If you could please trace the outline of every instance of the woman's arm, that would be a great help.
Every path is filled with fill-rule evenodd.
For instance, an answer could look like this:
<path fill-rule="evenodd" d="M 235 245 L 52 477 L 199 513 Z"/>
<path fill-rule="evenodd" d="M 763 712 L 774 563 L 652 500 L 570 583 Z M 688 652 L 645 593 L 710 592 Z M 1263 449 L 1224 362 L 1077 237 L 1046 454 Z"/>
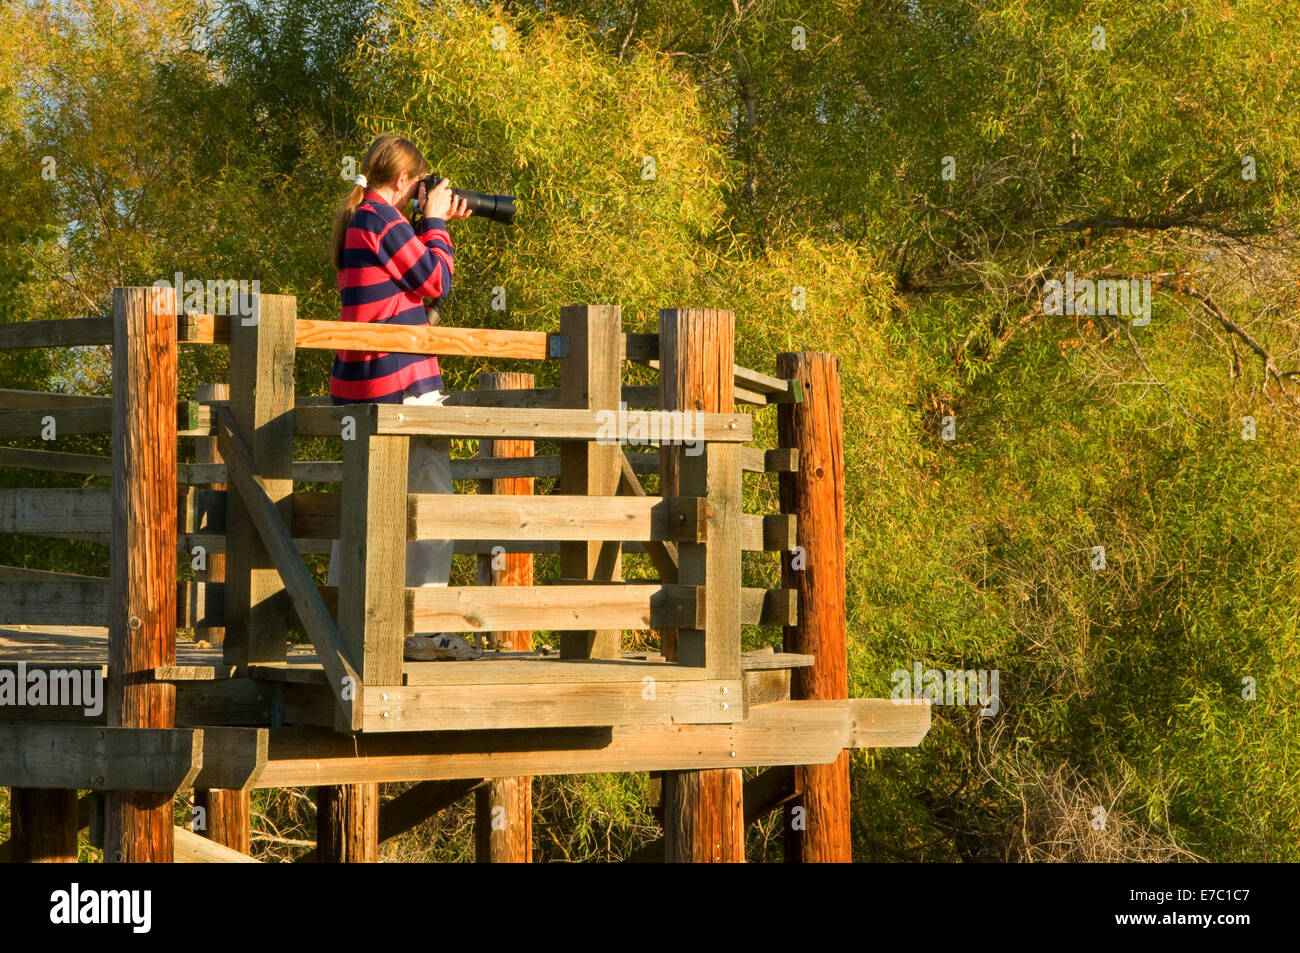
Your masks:
<path fill-rule="evenodd" d="M 386 275 L 404 290 L 426 298 L 440 298 L 450 291 L 454 261 L 454 253 L 444 220 L 438 219 L 421 219 L 419 234 L 400 214 L 396 221 L 386 228 L 378 240 L 376 250 L 379 263 Z"/>

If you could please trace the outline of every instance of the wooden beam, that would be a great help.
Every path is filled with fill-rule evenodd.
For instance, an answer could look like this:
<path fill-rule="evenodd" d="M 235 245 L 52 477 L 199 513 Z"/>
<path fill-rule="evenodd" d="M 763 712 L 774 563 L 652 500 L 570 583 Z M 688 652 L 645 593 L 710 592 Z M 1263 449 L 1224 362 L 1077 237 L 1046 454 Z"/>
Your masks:
<path fill-rule="evenodd" d="M 373 687 L 366 694 L 363 732 L 373 732 L 496 729 L 518 729 L 544 724 L 553 727 L 651 723 L 712 724 L 736 722 L 743 718 L 740 678 L 731 681 L 696 679 L 673 681 L 669 675 L 649 683 L 644 681 L 476 685 L 404 685 Z"/>
<path fill-rule="evenodd" d="M 111 531 L 112 509 L 112 491 L 105 488 L 42 488 L 38 489 L 0 489 L 0 533 L 23 533 L 39 535 L 82 533 L 89 534 L 106 534 Z M 173 519 L 175 515 L 175 488 L 171 487 Z"/>
<path fill-rule="evenodd" d="M 617 448 L 619 418 L 616 409 L 558 409 L 543 414 L 524 408 L 440 407 L 393 404 L 360 404 L 331 407 L 305 407 L 295 410 L 295 432 L 300 436 L 340 436 L 343 418 L 352 417 L 358 429 L 375 433 L 474 438 L 577 441 L 610 441 L 599 445 Z M 747 413 L 703 413 L 686 421 L 679 415 L 671 415 L 663 411 L 641 411 L 637 420 L 645 425 L 649 446 L 683 439 L 710 442 L 744 443 L 752 439 L 752 419 Z"/>
<path fill-rule="evenodd" d="M 806 398 L 801 403 L 782 405 L 778 411 L 779 443 L 799 450 L 800 470 L 780 477 L 781 510 L 796 516 L 798 535 L 787 549 L 798 546 L 799 566 L 795 566 L 795 554 L 787 551 L 782 557 L 782 586 L 797 591 L 801 609 L 798 624 L 785 628 L 785 651 L 815 655 L 815 665 L 793 671 L 791 692 L 794 699 L 838 700 L 847 698 L 847 632 L 844 492 L 845 482 L 839 361 L 830 354 L 784 353 L 777 358 L 777 374 L 800 381 Z M 801 804 L 787 806 L 785 840 L 787 861 L 822 862 L 851 862 L 849 758 L 846 751 L 829 764 L 808 765 L 800 770 Z M 801 809 L 801 824 L 794 825 L 794 809 Z"/>
<path fill-rule="evenodd" d="M 742 551 L 767 551 L 788 552 L 793 549 L 796 540 L 797 516 L 789 514 L 774 514 L 756 515 L 742 514 L 739 525 L 739 546 Z"/>
<path fill-rule="evenodd" d="M 620 630 L 675 627 L 700 628 L 707 622 L 706 599 L 703 587 L 615 582 L 610 584 L 549 585 L 544 589 L 528 586 L 427 587 L 408 590 L 409 607 L 415 631 L 482 632 L 525 626 L 552 631 L 569 631 L 599 628 Z M 791 590 L 744 589 L 740 599 L 740 620 L 743 625 L 773 626 L 794 624 L 797 601 Z"/>
<path fill-rule="evenodd" d="M 270 542 L 260 530 L 250 508 L 261 505 L 264 494 L 275 513 L 275 523 L 292 522 L 292 468 L 294 420 L 294 324 L 297 302 L 292 296 L 255 295 L 252 322 L 230 321 L 230 406 L 214 410 L 228 424 L 227 439 L 238 433 L 245 452 L 245 480 L 229 477 L 245 491 L 228 500 L 226 517 L 227 547 L 226 633 L 223 643 L 223 657 L 232 664 L 279 661 L 285 657 L 290 608 L 285 585 L 270 553 Z M 269 513 L 261 514 L 267 532 L 274 533 Z M 219 443 L 219 451 L 234 471 L 228 449 Z"/>
<path fill-rule="evenodd" d="M 108 345 L 114 344 L 114 321 L 110 318 L 78 318 L 0 323 L 0 350 Z"/>
<path fill-rule="evenodd" d="M 0 467 L 9 467 L 102 476 L 112 476 L 112 458 L 106 456 L 13 448 L 0 448 Z"/>
<path fill-rule="evenodd" d="M 419 325 L 371 325 L 331 320 L 297 320 L 294 343 L 299 349 L 380 351 L 398 353 L 474 356 L 492 358 L 547 359 L 550 355 L 550 335 L 544 332 L 535 332 Z M 186 315 L 181 325 L 183 343 L 228 343 L 230 339 L 230 319 L 226 316 L 196 314 Z"/>
<path fill-rule="evenodd" d="M 445 494 L 411 494 L 407 537 L 443 539 L 622 541 L 700 540 L 705 522 L 703 498 L 591 496 L 499 497 L 487 495 L 457 496 L 454 506 L 448 506 Z"/>
<path fill-rule="evenodd" d="M 0 724 L 0 785 L 34 788 L 58 788 L 163 793 L 170 795 L 191 783 L 202 767 L 203 737 L 202 730 L 111 727 L 64 724 Z"/>
<path fill-rule="evenodd" d="M 22 410 L 0 410 L 0 438 L 18 439 L 23 438 L 42 438 L 52 419 L 55 439 L 74 434 L 103 434 L 112 432 L 113 412 L 112 407 L 102 406 Z M 168 420 L 168 426 L 174 432 L 174 421 Z"/>
<path fill-rule="evenodd" d="M 243 851 L 231 847 L 216 840 L 198 834 L 178 825 L 174 828 L 175 861 L 179 863 L 261 863 Z"/>
<path fill-rule="evenodd" d="M 132 729 L 128 734 L 139 736 L 144 729 L 167 732 L 175 725 L 175 686 L 154 680 L 155 667 L 175 662 L 176 498 L 176 438 L 177 360 L 174 290 L 167 288 L 115 288 L 113 294 L 112 402 L 111 415 L 113 471 L 112 483 L 107 724 Z M 105 862 L 171 862 L 173 850 L 172 792 L 148 784 L 114 783 L 105 803 Z M 107 763 L 95 776 L 107 776 L 116 770 L 157 769 L 167 765 L 166 740 L 159 739 L 157 751 Z M 191 744 L 189 732 L 165 735 L 178 745 Z"/>
<path fill-rule="evenodd" d="M 0 617 L 0 624 L 102 626 L 108 623 L 110 615 L 110 583 L 107 578 L 99 579 L 93 577 L 40 579 L 34 578 L 16 578 L 17 573 L 5 567 L 0 569 Z M 49 573 L 40 575 L 58 577 L 64 574 Z M 36 577 L 35 571 L 23 571 Z"/>
<path fill-rule="evenodd" d="M 513 731 L 449 731 L 421 734 L 385 733 L 346 737 L 325 729 L 297 728 L 271 729 L 269 760 L 257 783 L 260 788 L 387 781 L 445 780 L 454 778 L 676 770 L 817 763 L 832 760 L 850 743 L 862 747 L 915 747 L 930 728 L 930 706 L 895 705 L 891 699 L 855 699 L 841 702 L 784 702 L 755 707 L 744 722 L 715 725 L 650 724 L 578 728 L 536 728 Z"/>
<path fill-rule="evenodd" d="M 339 634 L 273 500 L 262 485 L 261 478 L 253 475 L 248 451 L 234 429 L 234 423 L 228 410 L 218 409 L 218 436 L 222 454 L 226 458 L 230 476 L 270 556 L 273 565 L 286 586 L 295 608 L 326 672 L 343 724 L 347 730 L 355 730 L 359 725 L 362 682 L 345 651 Z M 230 604 L 230 581 L 228 579 L 226 603 Z M 227 629 L 231 625 L 227 609 Z M 278 658 L 285 658 L 282 650 Z"/>

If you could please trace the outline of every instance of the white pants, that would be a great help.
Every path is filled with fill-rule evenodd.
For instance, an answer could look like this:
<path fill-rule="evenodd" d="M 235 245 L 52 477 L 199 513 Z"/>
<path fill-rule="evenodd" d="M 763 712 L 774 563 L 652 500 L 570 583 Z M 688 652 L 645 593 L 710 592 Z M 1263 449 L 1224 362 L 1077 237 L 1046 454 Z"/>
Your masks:
<path fill-rule="evenodd" d="M 413 437 L 409 440 L 408 471 L 408 493 L 454 493 L 450 472 L 449 439 Z M 405 586 L 409 587 L 448 586 L 454 545 L 451 540 L 417 540 L 407 542 Z M 337 586 L 341 551 L 340 541 L 334 540 L 332 546 L 326 585 Z M 407 397 L 402 403 L 440 406 L 446 398 L 438 390 L 416 397 Z"/>

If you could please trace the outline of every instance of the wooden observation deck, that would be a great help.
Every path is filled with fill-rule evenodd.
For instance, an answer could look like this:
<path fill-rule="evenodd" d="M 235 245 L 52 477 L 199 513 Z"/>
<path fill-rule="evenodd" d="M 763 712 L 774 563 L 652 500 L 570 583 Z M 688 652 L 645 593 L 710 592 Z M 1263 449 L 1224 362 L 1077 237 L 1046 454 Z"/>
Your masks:
<path fill-rule="evenodd" d="M 0 783 L 14 787 L 13 859 L 64 859 L 77 831 L 77 790 L 88 791 L 104 818 L 105 859 L 166 860 L 194 854 L 189 832 L 172 827 L 172 797 L 194 787 L 218 813 L 240 808 L 252 787 L 319 786 L 323 859 L 366 859 L 373 854 L 377 782 L 496 783 L 488 798 L 520 797 L 500 786 L 539 774 L 662 771 L 667 859 L 738 859 L 750 799 L 740 768 L 786 766 L 768 806 L 802 804 L 807 823 L 794 838 L 804 859 L 847 859 L 849 748 L 917 745 L 930 727 L 929 707 L 847 697 L 844 588 L 843 475 L 837 362 L 823 354 L 782 354 L 774 377 L 734 365 L 732 314 L 714 310 L 663 310 L 658 334 L 624 333 L 618 306 L 565 307 L 556 333 L 433 327 L 385 327 L 297 319 L 293 297 L 258 295 L 250 318 L 179 314 L 171 288 L 119 288 L 111 318 L 0 324 L 0 348 L 112 345 L 112 396 L 0 391 L 0 466 L 86 475 L 87 487 L 0 489 L 0 532 L 98 541 L 111 547 L 106 578 L 0 566 L 0 672 L 47 685 L 41 704 L 0 703 Z M 366 350 L 559 363 L 559 387 L 533 388 L 531 374 L 484 375 L 478 391 L 452 393 L 445 405 L 330 405 L 328 398 L 295 398 L 293 363 L 297 348 Z M 452 477 L 478 489 L 453 495 L 407 492 L 408 451 L 413 437 L 478 441 L 477 457 L 452 459 Z M 441 538 L 479 559 L 478 585 L 406 588 L 406 543 Z M 177 347 L 228 346 L 231 379 L 183 400 L 177 393 Z M 480 659 L 450 662 L 404 661 L 407 635 L 457 631 L 486 644 Z M 746 474 L 778 474 L 784 514 L 743 512 Z M 743 553 L 781 553 L 783 588 L 744 587 Z M 87 433 L 112 433 L 112 457 L 15 446 Z M 751 448 L 753 414 L 775 404 L 784 448 Z M 325 554 L 340 540 L 340 587 L 320 586 L 303 554 Z M 102 711 L 54 691 L 103 674 Z M 742 627 L 783 628 L 783 645 L 742 652 Z M 339 460 L 304 461 L 295 441 L 335 442 Z M 625 360 L 657 369 L 660 385 L 623 385 Z M 644 553 L 657 578 L 623 579 L 623 553 Z M 628 650 L 626 632 L 658 632 L 659 650 Z M 533 555 L 548 553 L 559 574 L 533 585 Z M 527 859 L 517 847 L 484 838 L 498 859 Z M 178 463 L 179 440 L 197 440 L 196 463 Z M 556 649 L 533 647 L 534 632 L 555 633 Z M 534 495 L 534 481 L 556 479 L 553 492 Z M 304 632 L 311 645 L 290 645 L 289 632 Z M 644 476 L 658 477 L 660 494 L 647 493 Z M 534 456 L 534 443 L 554 444 L 555 453 Z M 176 642 L 186 628 L 206 642 Z"/>

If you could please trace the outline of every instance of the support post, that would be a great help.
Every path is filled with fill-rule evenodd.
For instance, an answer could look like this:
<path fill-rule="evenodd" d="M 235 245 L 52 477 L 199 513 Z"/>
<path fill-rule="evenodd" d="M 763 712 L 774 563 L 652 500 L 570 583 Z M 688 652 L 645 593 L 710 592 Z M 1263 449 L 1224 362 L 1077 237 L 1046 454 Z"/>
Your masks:
<path fill-rule="evenodd" d="M 114 288 L 112 371 L 112 452 L 113 463 L 107 716 L 110 727 L 174 728 L 175 722 L 175 685 L 154 680 L 155 666 L 174 664 L 176 620 L 177 355 L 175 290 L 169 288 Z M 104 861 L 109 862 L 171 862 L 173 858 L 173 797 L 168 793 L 112 791 L 106 798 Z"/>
<path fill-rule="evenodd" d="M 561 309 L 561 330 L 568 349 L 561 366 L 561 407 L 617 412 L 621 397 L 621 309 L 617 306 L 572 306 Z M 617 442 L 603 443 L 568 441 L 560 444 L 562 494 L 613 496 L 617 494 L 624 448 Z M 560 552 L 561 576 L 572 579 L 613 580 L 622 579 L 621 544 L 615 541 L 561 543 Z M 621 630 L 562 632 L 561 637 L 561 658 L 618 658 L 621 652 L 622 634 Z"/>
<path fill-rule="evenodd" d="M 296 298 L 291 296 L 255 295 L 252 318 L 230 317 L 230 411 L 255 467 L 286 523 L 291 525 Z M 286 656 L 286 635 L 293 612 L 284 584 L 238 492 L 228 495 L 224 659 L 234 665 L 283 661 Z"/>
<path fill-rule="evenodd" d="M 378 859 L 378 818 L 379 808 L 378 785 L 374 783 L 321 786 L 317 790 L 317 861 L 325 863 L 375 863 Z"/>
<path fill-rule="evenodd" d="M 740 638 L 739 604 L 741 584 L 739 527 L 741 483 L 738 445 L 707 445 L 702 455 L 687 456 L 684 448 L 661 448 L 661 494 L 708 496 L 711 513 L 706 544 L 680 544 L 678 583 L 706 587 L 706 629 L 673 632 L 665 638 L 664 657 L 710 669 L 713 678 L 739 678 Z M 734 411 L 734 313 L 710 308 L 660 311 L 660 406 L 664 410 L 728 413 Z M 744 862 L 743 774 L 738 768 L 664 773 L 662 787 L 666 862 Z"/>
<path fill-rule="evenodd" d="M 197 832 L 218 843 L 245 854 L 250 853 L 251 800 L 249 792 L 217 789 L 194 789 L 194 805 L 203 810 L 204 826 Z M 194 572 L 197 580 L 212 583 L 224 583 L 226 579 L 226 558 L 224 553 L 205 553 L 206 569 Z M 195 458 L 197 463 L 223 463 L 216 436 L 196 438 Z M 195 395 L 199 401 L 229 400 L 230 384 L 219 382 L 198 385 Z M 196 627 L 195 638 L 217 646 L 225 642 L 225 626 Z M 227 484 L 210 484 L 208 489 L 220 491 L 227 491 Z"/>
<path fill-rule="evenodd" d="M 194 806 L 203 809 L 204 826 L 196 832 L 219 844 L 244 854 L 251 854 L 250 818 L 251 812 L 251 792 L 246 790 L 194 789 Z"/>
<path fill-rule="evenodd" d="M 803 569 L 793 569 L 794 553 L 782 554 L 782 586 L 798 592 L 798 624 L 784 628 L 784 651 L 816 656 L 814 666 L 793 670 L 791 697 L 798 700 L 832 700 L 848 698 L 845 557 L 844 466 L 839 362 L 832 354 L 783 352 L 777 359 L 777 377 L 801 381 L 804 400 L 778 406 L 778 440 L 780 447 L 798 449 L 798 471 L 779 475 L 781 511 L 797 516 L 796 540 Z M 797 769 L 800 799 L 786 805 L 785 845 L 787 861 L 823 863 L 851 861 L 848 751 L 829 764 L 803 766 Z"/>
<path fill-rule="evenodd" d="M 75 863 L 77 859 L 78 812 L 77 791 L 73 789 L 41 789 L 14 787 L 10 790 L 11 843 L 10 863 Z"/>
<path fill-rule="evenodd" d="M 476 825 L 476 861 L 482 863 L 532 863 L 532 779 L 528 776 L 492 778 L 475 791 Z M 478 585 L 530 586 L 533 582 L 533 555 L 528 552 L 478 556 Z M 526 440 L 481 440 L 479 451 L 481 458 L 533 457 L 534 443 Z M 536 384 L 532 373 L 481 373 L 478 384 L 480 390 L 532 389 Z M 479 492 L 512 495 L 533 495 L 534 478 L 479 480 Z M 528 631 L 491 632 L 489 639 L 494 648 L 509 651 L 532 651 L 532 633 Z"/>

